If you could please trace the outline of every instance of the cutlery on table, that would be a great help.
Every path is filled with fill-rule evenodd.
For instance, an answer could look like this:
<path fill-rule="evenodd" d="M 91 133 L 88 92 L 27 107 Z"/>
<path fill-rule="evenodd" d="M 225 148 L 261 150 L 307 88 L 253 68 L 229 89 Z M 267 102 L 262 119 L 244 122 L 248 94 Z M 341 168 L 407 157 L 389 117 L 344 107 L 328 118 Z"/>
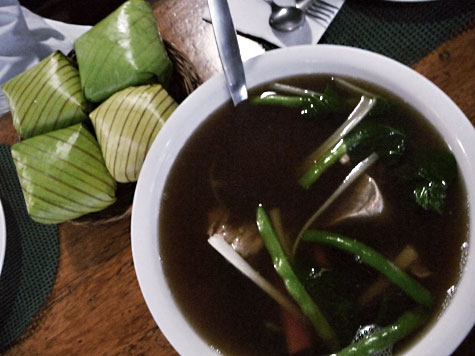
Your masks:
<path fill-rule="evenodd" d="M 272 0 L 266 0 L 271 6 L 271 14 L 269 18 L 269 25 L 273 28 L 278 31 L 286 32 L 290 32 L 297 29 L 303 25 L 305 21 L 305 13 L 300 9 L 295 6 L 285 6 L 283 7 L 278 5 Z"/>
<path fill-rule="evenodd" d="M 341 7 L 336 6 L 325 0 L 297 0 L 294 6 L 279 6 L 272 0 L 264 0 L 271 5 L 271 14 L 269 19 L 269 23 L 271 27 L 279 31 L 288 32 L 298 29 L 304 24 L 305 18 L 305 14 L 328 25 Z"/>
<path fill-rule="evenodd" d="M 230 94 L 234 104 L 236 106 L 242 101 L 246 100 L 248 96 L 244 69 L 237 40 L 237 37 L 227 0 L 208 0 L 211 21 L 220 58 Z"/>

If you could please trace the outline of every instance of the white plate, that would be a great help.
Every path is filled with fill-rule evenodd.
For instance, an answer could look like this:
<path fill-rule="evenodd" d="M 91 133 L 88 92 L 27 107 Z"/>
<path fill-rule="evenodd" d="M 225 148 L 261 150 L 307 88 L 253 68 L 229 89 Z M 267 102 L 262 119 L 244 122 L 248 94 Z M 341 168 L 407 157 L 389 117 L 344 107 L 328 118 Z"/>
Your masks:
<path fill-rule="evenodd" d="M 377 84 L 404 99 L 430 121 L 443 136 L 456 158 L 466 187 L 470 208 L 469 224 L 470 228 L 468 259 L 463 276 L 453 299 L 441 317 L 417 344 L 407 351 L 406 356 L 447 356 L 454 350 L 474 324 L 475 318 L 475 235 L 475 184 L 475 130 L 461 110 L 440 89 L 414 70 L 386 57 L 360 49 L 330 45 L 292 46 L 269 51 L 244 63 L 249 88 L 284 77 L 315 73 L 355 77 Z M 179 353 L 184 356 L 207 356 L 220 354 L 198 335 L 188 323 L 173 298 L 164 275 L 160 255 L 158 218 L 160 207 L 160 200 L 169 170 L 185 142 L 202 121 L 229 99 L 224 75 L 220 74 L 207 81 L 196 90 L 177 108 L 156 138 L 146 158 L 139 177 L 133 204 L 131 230 L 133 259 L 140 287 L 147 305 L 160 329 Z"/>
<path fill-rule="evenodd" d="M 4 214 L 2 205 L 0 200 L 0 273 L 1 275 L 5 255 L 6 247 L 6 230 Z"/>

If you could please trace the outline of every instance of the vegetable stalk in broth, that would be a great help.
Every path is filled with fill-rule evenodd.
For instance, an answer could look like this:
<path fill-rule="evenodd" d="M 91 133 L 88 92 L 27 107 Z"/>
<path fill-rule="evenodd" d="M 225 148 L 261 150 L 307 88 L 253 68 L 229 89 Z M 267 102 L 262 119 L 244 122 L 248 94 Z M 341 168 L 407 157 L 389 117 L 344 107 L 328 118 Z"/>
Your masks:
<path fill-rule="evenodd" d="M 168 177 L 160 209 L 160 251 L 166 276 L 175 299 L 190 323 L 208 343 L 225 355 L 290 355 L 367 354 L 368 350 L 392 349 L 396 354 L 414 343 L 440 312 L 447 290 L 457 282 L 460 247 L 467 237 L 467 203 L 463 185 L 457 177 L 456 163 L 441 137 L 417 112 L 386 91 L 365 83 L 353 83 L 377 94 L 376 104 L 356 127 L 342 139 L 343 150 L 331 158 L 315 159 L 316 164 L 324 163 L 325 167 L 310 184 L 302 184 L 302 163 L 346 121 L 361 96 L 327 76 L 306 76 L 279 81 L 293 87 L 309 89 L 305 91 L 276 92 L 275 82 L 255 89 L 249 101 L 235 108 L 228 102 L 200 126 L 181 151 Z M 247 275 L 243 274 L 207 243 L 210 236 L 224 240 L 246 260 Z M 343 190 L 338 188 L 355 166 L 368 157 L 376 157 L 363 174 Z M 382 327 L 369 338 L 353 341 L 360 326 L 372 324 Z M 332 195 L 336 197 L 315 220 L 309 220 Z M 294 252 L 290 248 L 308 221 Z M 304 319 L 294 309 L 299 307 Z M 316 150 L 324 155 L 329 150 Z M 260 284 L 273 284 L 271 289 Z M 353 206 L 360 210 L 351 212 Z"/>

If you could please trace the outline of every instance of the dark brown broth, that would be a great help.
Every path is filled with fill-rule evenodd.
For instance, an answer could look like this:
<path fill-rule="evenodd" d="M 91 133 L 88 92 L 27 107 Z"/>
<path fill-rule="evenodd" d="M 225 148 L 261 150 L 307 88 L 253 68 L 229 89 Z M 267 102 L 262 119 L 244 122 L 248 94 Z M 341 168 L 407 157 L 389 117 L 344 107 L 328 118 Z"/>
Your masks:
<path fill-rule="evenodd" d="M 309 216 L 317 209 L 341 182 L 351 167 L 337 165 L 323 175 L 316 186 L 305 192 L 296 183 L 298 166 L 306 155 L 314 150 L 347 116 L 335 117 L 325 122 L 313 122 L 300 118 L 295 110 L 266 107 L 251 107 L 244 103 L 235 110 L 229 102 L 205 122 L 192 136 L 180 154 L 170 173 L 161 204 L 160 225 L 160 252 L 166 276 L 175 299 L 192 326 L 212 345 L 227 355 L 286 355 L 285 340 L 271 325 L 280 325 L 278 305 L 223 259 L 207 242 L 208 211 L 217 204 L 210 186 L 210 175 L 227 180 L 230 185 L 220 193 L 220 197 L 232 211 L 233 223 L 254 222 L 257 205 L 262 203 L 267 210 L 276 206 L 280 208 L 284 227 L 294 237 Z M 383 215 L 374 218 L 355 220 L 341 224 L 331 230 L 362 240 L 388 257 L 393 257 L 409 243 L 416 247 L 424 262 L 434 272 L 431 277 L 421 281 L 436 297 L 440 306 L 448 288 L 456 282 L 461 244 L 467 236 L 467 212 L 465 191 L 460 181 L 451 188 L 445 212 L 442 217 L 411 208 L 400 199 L 402 193 L 387 177 L 387 172 L 378 164 L 368 172 L 378 183 L 388 207 Z M 387 122 L 403 129 L 409 136 L 410 150 L 420 147 L 446 147 L 445 143 L 427 122 L 400 100 L 377 88 L 370 88 L 398 103 L 397 110 Z M 321 91 L 329 77 L 314 76 L 293 79 L 285 82 Z M 263 275 L 275 281 L 275 274 L 266 251 L 261 252 L 257 265 Z M 367 281 L 346 281 L 362 290 L 379 275 L 368 269 Z M 402 296 L 400 300 L 402 311 L 410 308 L 414 303 Z M 347 267 L 355 263 L 351 256 L 342 256 L 341 265 Z M 376 316 L 378 310 L 366 311 L 363 325 Z"/>

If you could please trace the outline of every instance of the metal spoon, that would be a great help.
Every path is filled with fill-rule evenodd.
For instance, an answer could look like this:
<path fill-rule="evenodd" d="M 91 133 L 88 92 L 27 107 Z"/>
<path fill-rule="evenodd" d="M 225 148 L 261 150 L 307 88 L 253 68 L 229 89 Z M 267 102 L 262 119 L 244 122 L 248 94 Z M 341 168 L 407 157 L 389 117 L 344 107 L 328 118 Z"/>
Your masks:
<path fill-rule="evenodd" d="M 211 20 L 220 58 L 230 94 L 235 107 L 242 101 L 246 100 L 248 97 L 245 74 L 235 30 L 227 0 L 208 0 Z"/>
<path fill-rule="evenodd" d="M 305 19 L 305 15 L 303 11 L 299 8 L 290 6 L 286 7 L 282 7 L 278 5 L 273 1 L 268 1 L 271 6 L 271 14 L 269 19 L 269 23 L 271 27 L 278 31 L 285 32 L 290 32 L 300 27 L 304 24 Z"/>

